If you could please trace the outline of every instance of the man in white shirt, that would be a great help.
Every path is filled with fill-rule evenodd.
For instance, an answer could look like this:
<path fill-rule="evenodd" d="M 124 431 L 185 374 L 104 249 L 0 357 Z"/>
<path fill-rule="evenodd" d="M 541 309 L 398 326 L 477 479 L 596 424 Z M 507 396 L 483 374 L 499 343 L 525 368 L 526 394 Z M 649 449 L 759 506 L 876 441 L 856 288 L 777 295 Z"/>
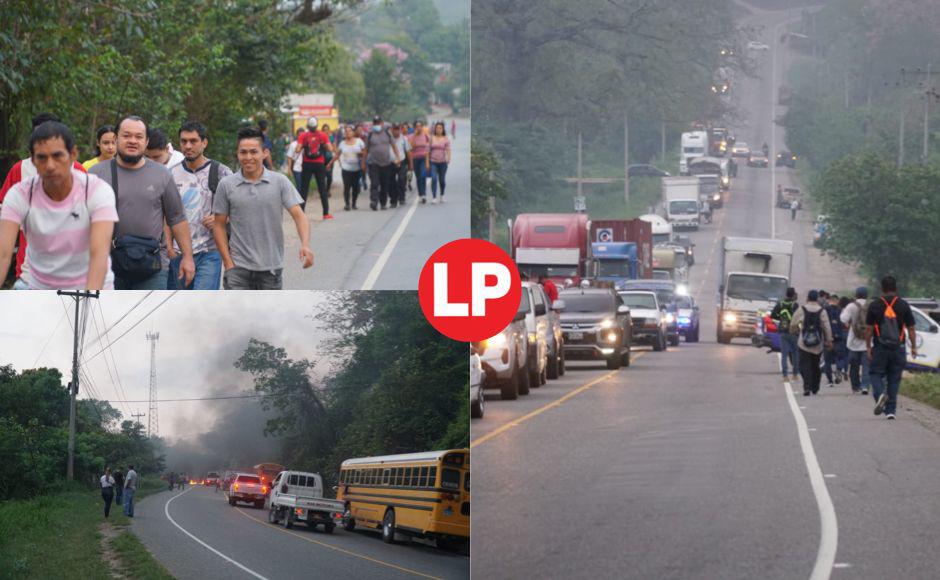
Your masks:
<path fill-rule="evenodd" d="M 114 489 L 115 481 L 111 473 L 110 467 L 106 467 L 104 475 L 100 477 L 101 494 L 105 503 L 104 508 L 104 513 L 105 519 L 109 517 L 112 502 L 114 495 Z"/>
<path fill-rule="evenodd" d="M 394 124 L 391 128 L 392 143 L 394 148 L 390 145 L 389 149 L 391 158 L 399 160 L 394 163 L 394 173 L 392 181 L 392 197 L 390 201 L 392 208 L 405 205 L 405 197 L 408 173 L 413 170 L 412 163 L 411 146 L 407 137 L 402 133 L 400 124 Z M 401 154 L 399 157 L 394 154 L 396 148 Z"/>
<path fill-rule="evenodd" d="M 134 508 L 133 501 L 134 495 L 138 482 L 138 475 L 133 465 L 129 465 L 124 484 L 124 515 L 133 518 L 134 516 Z"/>
<path fill-rule="evenodd" d="M 871 384 L 869 374 L 869 360 L 867 356 L 867 347 L 864 332 L 859 335 L 856 331 L 863 329 L 866 323 L 864 314 L 869 291 L 865 286 L 856 288 L 856 300 L 847 305 L 840 314 L 840 321 L 849 327 L 847 342 L 847 347 L 849 351 L 849 374 L 853 393 L 867 394 Z M 861 368 L 861 376 L 858 374 Z"/>

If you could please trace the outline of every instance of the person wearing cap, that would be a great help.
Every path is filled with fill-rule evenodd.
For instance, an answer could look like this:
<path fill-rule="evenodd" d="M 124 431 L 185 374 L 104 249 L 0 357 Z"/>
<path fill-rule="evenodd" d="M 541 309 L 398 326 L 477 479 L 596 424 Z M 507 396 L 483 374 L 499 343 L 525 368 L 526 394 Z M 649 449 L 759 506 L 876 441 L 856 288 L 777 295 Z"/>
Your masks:
<path fill-rule="evenodd" d="M 799 373 L 799 350 L 796 336 L 790 334 L 789 329 L 794 314 L 798 307 L 796 290 L 792 287 L 788 287 L 786 291 L 786 297 L 775 305 L 770 315 L 777 325 L 780 342 L 781 362 L 781 370 L 784 381 L 789 380 L 788 363 L 792 365 L 792 372 L 794 377 Z"/>
<path fill-rule="evenodd" d="M 334 219 L 329 210 L 329 202 L 326 181 L 325 153 L 334 151 L 328 135 L 320 130 L 318 126 L 318 121 L 316 117 L 310 117 L 307 123 L 308 130 L 298 138 L 298 146 L 303 152 L 303 160 L 299 193 L 302 199 L 301 210 L 304 211 L 308 195 L 311 177 L 315 179 L 318 192 L 321 202 L 324 221 Z"/>
<path fill-rule="evenodd" d="M 804 396 L 818 393 L 822 376 L 821 359 L 823 348 L 831 349 L 833 340 L 831 328 L 827 313 L 818 302 L 819 294 L 817 290 L 809 290 L 806 302 L 801 308 L 797 309 L 790 324 L 790 333 L 799 336 L 798 342 L 800 365 L 800 370 L 803 380 Z M 817 344 L 807 344 L 807 338 L 815 329 L 820 339 Z"/>
<path fill-rule="evenodd" d="M 381 204 L 381 209 L 385 209 L 390 198 L 394 197 L 392 186 L 394 175 L 394 164 L 401 163 L 401 156 L 394 139 L 380 117 L 376 116 L 366 140 L 365 155 L 370 185 L 370 207 L 374 212 Z"/>
<path fill-rule="evenodd" d="M 855 300 L 846 306 L 840 314 L 840 321 L 848 327 L 847 345 L 849 352 L 849 378 L 853 393 L 867 394 L 871 385 L 869 373 L 869 361 L 864 333 L 865 321 L 865 313 L 867 305 L 868 293 L 867 287 L 861 286 L 855 290 Z"/>

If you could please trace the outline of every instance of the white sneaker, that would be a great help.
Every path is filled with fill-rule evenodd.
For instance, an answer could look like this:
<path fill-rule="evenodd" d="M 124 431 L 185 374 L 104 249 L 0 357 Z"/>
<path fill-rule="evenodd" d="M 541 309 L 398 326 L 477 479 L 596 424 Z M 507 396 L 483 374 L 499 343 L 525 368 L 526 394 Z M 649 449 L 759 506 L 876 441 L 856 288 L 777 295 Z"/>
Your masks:
<path fill-rule="evenodd" d="M 437 198 L 433 198 L 431 202 L 432 204 L 436 204 L 438 203 L 438 199 Z"/>
<path fill-rule="evenodd" d="M 890 413 L 886 415 L 886 419 L 889 420 L 894 420 L 896 419 L 895 414 L 891 413 Z"/>
<path fill-rule="evenodd" d="M 888 398 L 886 393 L 882 393 L 879 397 L 876 403 L 874 410 L 874 415 L 881 415 L 887 402 Z"/>
<path fill-rule="evenodd" d="M 439 201 L 442 205 L 444 202 L 444 198 L 443 195 L 440 199 L 439 197 Z"/>

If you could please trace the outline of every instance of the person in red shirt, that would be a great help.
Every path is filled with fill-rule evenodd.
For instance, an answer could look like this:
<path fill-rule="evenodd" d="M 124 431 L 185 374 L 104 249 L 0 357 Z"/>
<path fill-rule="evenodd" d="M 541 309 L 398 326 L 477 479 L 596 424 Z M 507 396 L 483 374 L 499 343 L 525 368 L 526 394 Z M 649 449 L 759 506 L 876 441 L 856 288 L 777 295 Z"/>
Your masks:
<path fill-rule="evenodd" d="M 328 135 L 319 129 L 316 117 L 310 117 L 307 123 L 308 131 L 301 135 L 298 140 L 298 148 L 303 151 L 301 182 L 299 192 L 303 201 L 300 209 L 304 211 L 309 189 L 311 177 L 315 178 L 317 187 L 321 202 L 324 220 L 330 220 L 334 218 L 329 211 L 329 207 L 325 160 L 325 152 L 334 152 Z"/>
<path fill-rule="evenodd" d="M 552 280 L 544 276 L 540 276 L 539 282 L 544 288 L 548 297 L 553 304 L 558 298 L 558 291 L 557 287 Z"/>
<path fill-rule="evenodd" d="M 8 191 L 19 182 L 37 177 L 38 171 L 28 156 L 12 166 L 0 188 L 0 204 L 2 204 Z M 17 279 L 21 278 L 23 263 L 24 265 L 27 244 L 25 234 L 21 231 L 19 235 L 19 244 L 16 258 L 15 273 Z M 32 130 L 48 121 L 62 122 L 56 115 L 46 112 L 41 112 L 32 119 Z M 87 172 L 82 165 L 76 161 L 73 166 L 84 173 Z M 4 281 L 0 280 L 0 285 Z"/>

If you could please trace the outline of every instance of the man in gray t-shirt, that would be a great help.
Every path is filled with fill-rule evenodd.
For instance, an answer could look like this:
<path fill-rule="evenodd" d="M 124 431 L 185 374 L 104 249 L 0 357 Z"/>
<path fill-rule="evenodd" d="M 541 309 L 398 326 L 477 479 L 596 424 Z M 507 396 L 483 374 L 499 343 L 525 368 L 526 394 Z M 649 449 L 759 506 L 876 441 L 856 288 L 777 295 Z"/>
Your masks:
<path fill-rule="evenodd" d="M 263 134 L 255 128 L 244 128 L 238 132 L 237 158 L 242 169 L 220 181 L 213 200 L 214 235 L 224 266 L 223 285 L 225 289 L 281 289 L 284 254 L 284 239 L 282 225 L 282 212 L 286 209 L 294 219 L 301 242 L 300 258 L 305 269 L 313 265 L 313 253 L 309 246 L 309 224 L 300 206 L 302 199 L 288 178 L 282 174 L 268 170 L 263 165 L 264 155 Z M 226 233 L 225 222 L 230 223 L 230 238 Z"/>
<path fill-rule="evenodd" d="M 392 136 L 380 117 L 375 117 L 370 132 L 366 137 L 366 144 L 365 154 L 369 177 L 370 189 L 370 207 L 374 212 L 380 203 L 382 209 L 385 210 L 389 199 L 394 199 L 392 191 L 395 168 L 392 164 L 393 160 L 397 165 L 401 160 L 401 154 Z"/>
<path fill-rule="evenodd" d="M 179 193 L 175 183 L 166 167 L 142 156 L 147 144 L 145 123 L 137 117 L 127 117 L 118 126 L 117 146 L 118 154 L 112 161 L 97 164 L 88 171 L 104 180 L 115 190 L 119 220 L 114 232 L 115 238 L 128 235 L 159 240 L 162 255 L 162 267 L 160 271 L 143 279 L 133 277 L 115 268 L 115 289 L 164 290 L 167 286 L 168 261 L 165 256 L 167 244 L 173 241 L 165 239 L 163 225 L 167 223 L 183 255 L 179 277 L 184 278 L 187 284 L 193 279 L 194 267 L 190 233 Z"/>

